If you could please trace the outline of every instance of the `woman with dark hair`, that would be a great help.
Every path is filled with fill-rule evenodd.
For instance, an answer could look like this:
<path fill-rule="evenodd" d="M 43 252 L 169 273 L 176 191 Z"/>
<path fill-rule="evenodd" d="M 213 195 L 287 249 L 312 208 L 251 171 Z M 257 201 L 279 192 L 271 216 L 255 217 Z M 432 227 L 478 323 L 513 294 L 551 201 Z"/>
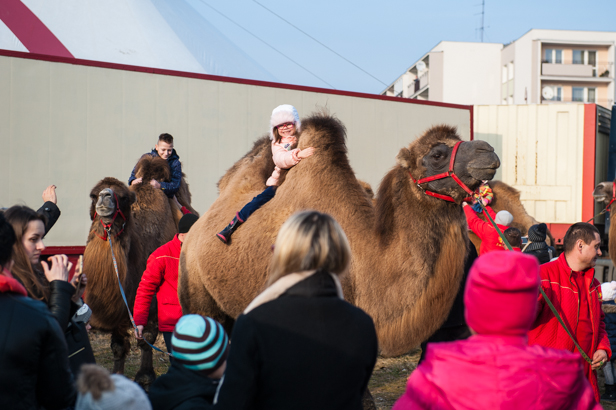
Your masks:
<path fill-rule="evenodd" d="M 68 361 L 68 353 L 60 327 L 44 304 L 27 297 L 27 291 L 12 275 L 11 270 L 13 266 L 12 249 L 17 240 L 13 229 L 0 211 L 0 309 L 1 313 L 0 318 L 0 370 L 0 405 L 1 409 L 30 408 L 62 409 L 72 405 L 75 400 L 75 391 Z"/>
<path fill-rule="evenodd" d="M 23 285 L 31 298 L 45 302 L 51 313 L 57 320 L 65 335 L 69 350 L 70 363 L 73 374 L 77 374 L 81 365 L 85 363 L 95 363 L 94 357 L 85 328 L 85 324 L 77 321 L 75 315 L 84 304 L 81 298 L 85 289 L 86 280 L 85 275 L 76 276 L 71 284 L 68 280 L 69 272 L 72 266 L 66 255 L 58 255 L 48 258 L 49 263 L 39 261 L 42 251 L 46 248 L 42 241 L 45 234 L 45 217 L 30 208 L 23 206 L 13 206 L 4 212 L 6 220 L 12 225 L 17 240 L 13 246 L 13 255 L 14 265 L 12 269 L 13 276 Z M 77 285 L 77 280 L 81 280 L 81 286 Z M 76 293 L 78 287 L 80 292 Z"/>
<path fill-rule="evenodd" d="M 274 248 L 267 288 L 252 301 L 235 323 L 227 367 L 219 392 L 216 408 L 240 410 L 245 409 L 362 409 L 362 398 L 373 370 L 377 355 L 377 338 L 373 321 L 366 313 L 344 300 L 339 277 L 347 272 L 352 257 L 346 236 L 338 224 L 331 216 L 314 211 L 305 211 L 294 215 L 285 222 L 279 231 Z"/>

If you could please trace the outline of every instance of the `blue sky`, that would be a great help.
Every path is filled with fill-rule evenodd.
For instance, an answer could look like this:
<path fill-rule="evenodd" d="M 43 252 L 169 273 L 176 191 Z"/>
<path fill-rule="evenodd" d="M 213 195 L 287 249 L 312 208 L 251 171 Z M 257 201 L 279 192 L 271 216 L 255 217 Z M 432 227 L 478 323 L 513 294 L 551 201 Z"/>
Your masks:
<path fill-rule="evenodd" d="M 394 80 L 409 66 L 440 41 L 480 41 L 478 28 L 480 24 L 481 0 L 434 0 L 430 2 L 395 0 L 366 1 L 334 0 L 287 1 L 277 0 L 256 0 L 285 19 L 280 19 L 252 0 L 187 0 L 193 7 L 248 55 L 273 75 L 279 82 L 370 93 L 378 93 Z M 532 28 L 573 30 L 616 31 L 616 0 L 589 0 L 583 1 L 557 0 L 533 0 L 504 1 L 486 0 L 484 42 L 508 43 L 518 38 Z M 292 23 L 378 79 L 373 78 L 284 22 Z M 276 49 L 275 51 L 211 9 L 211 6 Z"/>

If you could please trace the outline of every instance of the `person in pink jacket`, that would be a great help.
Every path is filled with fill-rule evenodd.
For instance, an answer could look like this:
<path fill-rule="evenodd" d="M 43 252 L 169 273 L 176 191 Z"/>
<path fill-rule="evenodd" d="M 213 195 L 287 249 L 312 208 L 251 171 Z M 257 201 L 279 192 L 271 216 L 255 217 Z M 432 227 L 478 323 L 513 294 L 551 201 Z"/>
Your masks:
<path fill-rule="evenodd" d="M 278 185 L 281 169 L 288 169 L 298 164 L 301 160 L 311 156 L 315 152 L 313 147 L 306 148 L 302 150 L 296 147 L 298 142 L 297 137 L 301 129 L 301 122 L 297 110 L 292 105 L 284 104 L 275 108 L 272 113 L 270 121 L 270 138 L 272 141 L 272 152 L 275 168 L 271 176 L 266 182 L 267 188 L 260 194 L 255 197 L 238 212 L 228 226 L 224 228 L 221 232 L 217 233 L 217 237 L 226 244 L 228 244 L 232 233 L 254 212 L 274 197 Z"/>
<path fill-rule="evenodd" d="M 602 409 L 595 400 L 592 388 L 583 373 L 581 357 L 567 351 L 528 345 L 528 332 L 536 317 L 538 287 L 540 283 L 538 262 L 534 257 L 517 252 L 490 252 L 478 258 L 470 271 L 464 296 L 466 320 L 473 336 L 466 340 L 428 345 L 427 357 L 410 376 L 406 391 L 394 406 L 392 410 L 431 409 L 494 409 L 507 410 L 530 409 Z"/>

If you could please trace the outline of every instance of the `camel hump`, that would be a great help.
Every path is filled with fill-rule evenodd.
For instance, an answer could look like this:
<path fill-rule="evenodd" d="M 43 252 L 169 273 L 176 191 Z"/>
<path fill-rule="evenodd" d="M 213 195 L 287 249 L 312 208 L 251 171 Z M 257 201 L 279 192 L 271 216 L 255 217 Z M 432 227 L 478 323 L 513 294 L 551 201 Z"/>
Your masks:
<path fill-rule="evenodd" d="M 299 138 L 299 144 L 303 147 L 313 147 L 323 149 L 329 149 L 333 148 L 337 151 L 339 155 L 346 155 L 347 151 L 346 144 L 346 128 L 342 122 L 336 117 L 328 113 L 326 109 L 321 109 L 302 120 L 302 131 Z"/>
<path fill-rule="evenodd" d="M 167 161 L 157 156 L 152 156 L 149 154 L 145 154 L 139 160 L 135 168 L 135 176 L 138 178 L 143 178 L 143 181 L 149 181 L 153 179 L 158 181 L 171 182 L 171 170 Z"/>

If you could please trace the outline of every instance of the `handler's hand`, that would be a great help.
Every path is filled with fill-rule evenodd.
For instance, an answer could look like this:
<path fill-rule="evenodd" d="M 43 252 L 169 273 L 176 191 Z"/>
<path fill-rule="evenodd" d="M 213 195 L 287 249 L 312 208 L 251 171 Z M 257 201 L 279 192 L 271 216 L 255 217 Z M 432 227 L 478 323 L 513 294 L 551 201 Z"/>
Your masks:
<path fill-rule="evenodd" d="M 142 183 L 142 178 L 137 178 L 133 180 L 131 184 L 132 185 L 134 185 Z"/>
<path fill-rule="evenodd" d="M 606 350 L 598 350 L 594 353 L 593 357 L 592 366 L 592 370 L 596 370 L 601 368 L 602 366 L 606 364 L 608 359 Z"/>
<path fill-rule="evenodd" d="M 51 267 L 44 261 L 41 262 L 44 272 L 46 277 L 49 282 L 56 280 L 68 281 L 69 272 L 72 267 L 72 263 L 68 261 L 68 257 L 65 255 L 56 255 L 48 258 L 48 261 L 50 261 Z"/>
<path fill-rule="evenodd" d="M 144 326 L 140 325 L 138 325 L 137 327 L 136 325 L 135 335 L 137 339 L 142 340 L 143 338 L 143 332 Z"/>
<path fill-rule="evenodd" d="M 150 186 L 151 185 L 155 188 L 160 189 L 161 187 L 160 183 L 159 182 L 155 180 L 151 180 L 150 182 Z"/>

